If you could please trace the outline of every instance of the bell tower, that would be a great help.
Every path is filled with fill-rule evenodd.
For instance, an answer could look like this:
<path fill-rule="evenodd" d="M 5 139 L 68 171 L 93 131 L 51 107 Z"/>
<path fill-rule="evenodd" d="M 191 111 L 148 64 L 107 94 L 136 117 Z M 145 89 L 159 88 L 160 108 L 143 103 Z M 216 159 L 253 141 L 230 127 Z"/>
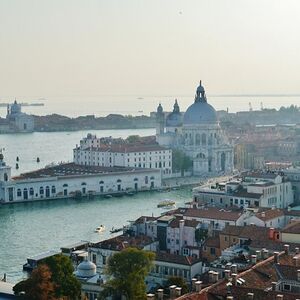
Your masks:
<path fill-rule="evenodd" d="M 2 181 L 6 182 L 11 180 L 11 167 L 6 165 L 6 163 L 4 161 L 4 156 L 1 148 L 0 153 L 0 182 Z"/>
<path fill-rule="evenodd" d="M 164 132 L 165 118 L 162 105 L 160 103 L 157 108 L 156 119 L 156 136 L 163 134 Z"/>

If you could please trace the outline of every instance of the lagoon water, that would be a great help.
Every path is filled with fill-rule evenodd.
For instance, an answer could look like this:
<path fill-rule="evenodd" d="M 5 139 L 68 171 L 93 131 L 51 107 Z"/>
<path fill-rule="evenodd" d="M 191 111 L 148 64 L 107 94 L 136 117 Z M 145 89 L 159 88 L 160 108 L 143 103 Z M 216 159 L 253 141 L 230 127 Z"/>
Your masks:
<path fill-rule="evenodd" d="M 160 101 L 166 111 L 172 110 L 175 98 L 177 98 L 182 111 L 186 110 L 188 106 L 192 104 L 194 100 L 194 95 L 192 93 L 187 95 L 104 95 L 82 96 L 77 95 L 61 96 L 52 96 L 42 95 L 46 98 L 39 99 L 39 96 L 18 96 L 17 101 L 22 102 L 35 103 L 40 102 L 46 104 L 43 106 L 23 107 L 23 111 L 29 113 L 37 115 L 45 115 L 54 113 L 74 117 L 84 115 L 106 116 L 111 113 L 115 113 L 127 115 L 149 115 L 150 111 L 155 111 Z M 208 102 L 214 106 L 216 110 L 225 110 L 228 108 L 229 112 L 245 111 L 249 111 L 249 103 L 250 101 L 254 110 L 259 110 L 261 107 L 261 102 L 265 108 L 274 108 L 278 109 L 282 106 L 288 106 L 292 104 L 299 105 L 300 95 L 282 96 L 272 96 L 268 95 L 264 96 L 238 96 L 234 95 L 230 96 L 217 96 L 208 94 Z M 0 95 L 0 102 L 12 102 L 15 97 L 5 97 Z M 5 118 L 6 112 L 6 107 L 0 107 L 0 116 Z"/>

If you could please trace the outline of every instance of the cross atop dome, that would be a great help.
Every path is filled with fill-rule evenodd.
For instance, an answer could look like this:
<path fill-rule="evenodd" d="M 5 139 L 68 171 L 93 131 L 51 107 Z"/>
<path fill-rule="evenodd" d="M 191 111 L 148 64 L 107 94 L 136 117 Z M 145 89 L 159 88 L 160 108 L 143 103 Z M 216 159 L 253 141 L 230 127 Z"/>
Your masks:
<path fill-rule="evenodd" d="M 198 89 L 197 87 L 195 98 L 195 102 L 207 102 L 206 96 L 205 94 L 205 90 L 203 86 L 202 87 L 202 82 L 201 79 L 198 87 Z"/>

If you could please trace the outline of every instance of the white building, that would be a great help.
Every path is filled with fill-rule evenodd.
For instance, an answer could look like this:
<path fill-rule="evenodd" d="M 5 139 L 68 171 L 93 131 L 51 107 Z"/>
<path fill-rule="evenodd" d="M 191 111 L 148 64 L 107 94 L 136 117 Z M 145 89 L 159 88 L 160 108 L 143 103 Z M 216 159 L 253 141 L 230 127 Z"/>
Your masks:
<path fill-rule="evenodd" d="M 233 169 L 233 147 L 229 142 L 219 124 L 216 111 L 207 101 L 204 88 L 201 83 L 197 89 L 194 102 L 182 116 L 176 99 L 173 111 L 166 118 L 160 103 L 157 109 L 156 118 L 157 123 L 156 130 L 156 135 L 157 141 L 160 145 L 181 150 L 193 160 L 193 171 L 194 175 L 211 175 L 221 173 L 230 173 Z"/>
<path fill-rule="evenodd" d="M 10 167 L 5 165 L 3 161 L 3 156 L 1 153 L 0 164 L 0 202 L 5 203 L 62 198 L 70 198 L 79 196 L 83 196 L 123 194 L 130 191 L 142 191 L 154 189 L 161 187 L 161 172 L 157 169 L 150 169 L 123 167 L 114 167 L 88 166 L 71 163 L 57 165 L 31 172 L 22 174 L 11 179 L 10 172 Z"/>
<path fill-rule="evenodd" d="M 73 151 L 73 159 L 76 164 L 93 166 L 116 167 L 125 167 L 140 168 L 159 169 L 162 173 L 162 177 L 172 177 L 172 150 L 161 146 L 157 144 L 150 145 L 136 144 L 132 144 L 102 143 L 100 138 L 97 138 L 96 135 L 88 134 L 87 137 L 81 140 L 79 145 Z"/>
<path fill-rule="evenodd" d="M 13 104 L 7 106 L 7 114 L 6 119 L 9 123 L 11 130 L 19 132 L 32 132 L 34 129 L 34 120 L 33 116 L 27 114 L 22 112 L 21 109 L 21 105 L 17 103 L 16 99 Z"/>
<path fill-rule="evenodd" d="M 200 187 L 194 189 L 194 199 L 201 205 L 204 203 L 214 206 L 223 207 L 229 207 L 236 206 L 241 208 L 254 207 L 267 207 L 286 208 L 294 202 L 294 194 L 291 182 L 286 180 L 283 176 L 272 173 L 255 173 L 251 172 L 243 175 L 241 178 L 223 183 L 220 183 L 214 186 L 209 185 Z"/>

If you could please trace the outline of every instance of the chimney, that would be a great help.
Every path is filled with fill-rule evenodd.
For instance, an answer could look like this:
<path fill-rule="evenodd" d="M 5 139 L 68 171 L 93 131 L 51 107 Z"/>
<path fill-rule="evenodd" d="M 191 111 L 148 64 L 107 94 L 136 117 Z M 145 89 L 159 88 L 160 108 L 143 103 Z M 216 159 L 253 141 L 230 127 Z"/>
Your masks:
<path fill-rule="evenodd" d="M 155 295 L 153 294 L 147 294 L 147 300 L 154 300 L 155 299 Z"/>
<path fill-rule="evenodd" d="M 269 239 L 273 240 L 274 239 L 274 235 L 275 229 L 271 227 L 270 229 L 269 227 Z"/>
<path fill-rule="evenodd" d="M 297 267 L 298 265 L 298 258 L 299 257 L 295 256 L 293 258 L 293 265 Z"/>
<path fill-rule="evenodd" d="M 230 277 L 231 271 L 230 270 L 226 270 L 224 271 L 225 275 L 225 279 L 227 279 L 227 281 Z"/>
<path fill-rule="evenodd" d="M 255 265 L 257 262 L 257 256 L 255 255 L 251 255 L 251 263 Z"/>
<path fill-rule="evenodd" d="M 157 292 L 158 300 L 163 300 L 164 292 L 164 290 L 162 289 L 158 289 Z"/>
<path fill-rule="evenodd" d="M 183 227 L 185 223 L 185 221 L 186 220 L 182 219 L 179 221 L 180 227 Z"/>
<path fill-rule="evenodd" d="M 295 254 L 299 254 L 299 247 L 295 247 Z"/>
<path fill-rule="evenodd" d="M 176 293 L 175 288 L 176 290 L 176 285 L 172 285 L 169 287 L 170 291 L 170 298 L 173 299 L 176 297 Z"/>
<path fill-rule="evenodd" d="M 285 244 L 284 247 L 285 254 L 288 255 L 289 253 L 289 249 L 291 247 L 287 244 Z"/>
<path fill-rule="evenodd" d="M 226 300 L 233 300 L 234 299 L 233 296 L 228 296 L 227 295 Z"/>
<path fill-rule="evenodd" d="M 279 263 L 279 252 L 275 251 L 277 252 L 274 252 L 274 263 L 277 263 L 275 264 Z"/>
<path fill-rule="evenodd" d="M 200 292 L 202 288 L 202 281 L 197 281 L 196 280 L 195 285 L 196 292 Z"/>
<path fill-rule="evenodd" d="M 263 260 L 268 258 L 269 254 L 269 251 L 267 249 L 263 249 L 262 252 L 262 258 Z"/>
<path fill-rule="evenodd" d="M 272 210 L 275 210 L 276 206 L 275 208 L 275 205 L 272 205 Z"/>
<path fill-rule="evenodd" d="M 237 274 L 237 265 L 236 264 L 232 264 L 231 267 L 231 272 Z"/>
<path fill-rule="evenodd" d="M 235 287 L 237 284 L 237 274 L 236 273 L 232 273 L 232 283 Z"/>
<path fill-rule="evenodd" d="M 215 272 L 211 270 L 208 272 L 209 276 L 209 283 L 213 283 L 213 273 Z"/>
<path fill-rule="evenodd" d="M 218 272 L 214 272 L 212 276 L 213 276 L 213 282 L 216 283 L 219 279 L 219 273 Z"/>
<path fill-rule="evenodd" d="M 257 260 L 260 260 L 261 258 L 262 251 L 257 250 L 256 253 Z"/>
<path fill-rule="evenodd" d="M 262 212 L 261 215 L 262 218 L 265 218 L 265 212 Z"/>
<path fill-rule="evenodd" d="M 276 295 L 276 300 L 283 300 L 283 295 L 279 294 Z"/>
<path fill-rule="evenodd" d="M 196 287 L 195 289 L 195 284 L 197 280 L 197 278 L 192 278 L 192 291 L 195 291 Z"/>
<path fill-rule="evenodd" d="M 300 281 L 300 269 L 298 269 L 297 272 L 297 280 Z"/>
<path fill-rule="evenodd" d="M 177 287 L 175 290 L 176 297 L 180 297 L 181 296 L 182 288 L 181 287 Z"/>
<path fill-rule="evenodd" d="M 254 293 L 247 293 L 247 299 L 252 300 L 254 299 Z"/>
<path fill-rule="evenodd" d="M 271 283 L 272 287 L 272 291 L 276 291 L 277 283 L 278 282 L 273 282 Z"/>

